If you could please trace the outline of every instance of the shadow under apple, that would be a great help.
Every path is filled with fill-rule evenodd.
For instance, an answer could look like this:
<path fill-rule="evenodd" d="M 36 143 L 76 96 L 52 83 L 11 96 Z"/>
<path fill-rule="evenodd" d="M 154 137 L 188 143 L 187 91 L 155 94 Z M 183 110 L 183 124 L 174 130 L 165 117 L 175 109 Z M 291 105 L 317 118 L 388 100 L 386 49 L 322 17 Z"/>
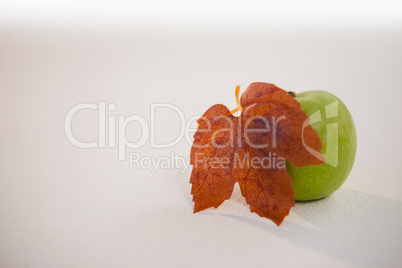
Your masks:
<path fill-rule="evenodd" d="M 219 215 L 242 221 L 262 230 L 284 238 L 302 247 L 308 247 L 339 259 L 364 267 L 399 267 L 402 260 L 402 202 L 363 192 L 342 188 L 330 197 L 316 201 L 306 202 L 297 202 L 292 211 L 317 228 L 310 228 L 284 221 L 279 228 L 270 224 L 241 216 L 218 213 L 209 213 L 207 214 Z"/>

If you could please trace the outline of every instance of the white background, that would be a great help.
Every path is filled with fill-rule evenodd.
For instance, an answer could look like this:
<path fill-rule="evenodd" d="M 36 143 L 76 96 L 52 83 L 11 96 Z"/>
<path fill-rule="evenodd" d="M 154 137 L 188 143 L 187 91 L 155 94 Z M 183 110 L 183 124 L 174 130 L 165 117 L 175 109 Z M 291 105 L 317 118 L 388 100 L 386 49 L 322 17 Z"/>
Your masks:
<path fill-rule="evenodd" d="M 0 267 L 251 267 L 340 267 L 400 267 L 402 245 L 401 119 L 402 81 L 402 30 L 401 7 L 391 1 L 338 2 L 334 3 L 287 1 L 277 4 L 253 2 L 246 5 L 235 2 L 215 2 L 191 3 L 186 1 L 150 2 L 146 4 L 115 2 L 42 2 L 14 1 L 0 5 Z M 64 134 L 64 119 L 69 109 L 78 103 L 103 101 L 117 105 L 117 111 L 107 113 L 112 116 L 137 114 L 149 120 L 151 103 L 167 102 L 180 107 L 187 118 L 202 113 L 213 104 L 220 103 L 235 109 L 234 87 L 241 83 L 243 91 L 253 81 L 271 82 L 286 90 L 299 92 L 315 89 L 327 90 L 340 97 L 349 108 L 355 120 L 358 136 L 358 151 L 354 169 L 344 186 L 330 197 L 319 201 L 296 204 L 280 228 L 250 211 L 236 186 L 232 197 L 220 207 L 193 214 L 189 180 L 191 169 L 182 174 L 180 169 L 159 170 L 153 174 L 148 170 L 129 169 L 128 161 L 118 161 L 117 148 L 81 149 L 71 146 Z M 97 140 L 97 112 L 85 111 L 74 117 L 73 128 L 75 136 L 87 141 Z M 170 142 L 179 132 L 179 118 L 174 112 L 168 110 L 157 113 L 157 142 Z M 169 149 L 152 149 L 149 142 L 140 149 L 128 150 L 146 156 L 169 156 L 171 152 L 188 158 L 190 145 L 184 140 Z M 140 126 L 133 124 L 127 128 L 127 136 L 134 141 L 140 137 Z"/>

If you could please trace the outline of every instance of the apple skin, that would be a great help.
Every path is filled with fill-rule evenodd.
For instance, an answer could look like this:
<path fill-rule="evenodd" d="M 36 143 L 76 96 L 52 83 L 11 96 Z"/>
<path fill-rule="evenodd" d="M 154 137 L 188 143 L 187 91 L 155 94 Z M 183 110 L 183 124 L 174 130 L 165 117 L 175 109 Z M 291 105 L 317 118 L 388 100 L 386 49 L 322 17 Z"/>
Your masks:
<path fill-rule="evenodd" d="M 303 201 L 313 200 L 326 197 L 330 195 L 342 186 L 350 173 L 355 160 L 357 145 L 357 140 L 356 131 L 353 119 L 349 111 L 343 102 L 337 97 L 327 91 L 314 90 L 296 94 L 295 98 L 301 105 L 302 110 L 309 116 L 311 125 L 321 139 L 323 147 L 321 151 L 325 156 L 327 163 L 316 166 L 297 167 L 286 161 L 286 167 L 292 180 L 292 187 L 295 192 L 294 200 Z M 321 115 L 321 121 L 313 120 L 314 115 Z M 330 148 L 327 153 L 326 148 Z"/>

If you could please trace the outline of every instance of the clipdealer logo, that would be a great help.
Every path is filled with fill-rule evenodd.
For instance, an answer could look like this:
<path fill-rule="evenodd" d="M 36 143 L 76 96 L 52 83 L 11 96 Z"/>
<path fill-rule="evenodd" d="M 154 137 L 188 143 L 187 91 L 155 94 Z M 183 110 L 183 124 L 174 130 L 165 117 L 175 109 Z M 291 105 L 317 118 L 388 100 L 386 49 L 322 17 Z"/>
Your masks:
<path fill-rule="evenodd" d="M 91 103 L 87 102 L 78 104 L 72 107 L 66 114 L 64 124 L 64 130 L 67 140 L 74 146 L 81 149 L 106 148 L 117 148 L 119 161 L 125 161 L 128 154 L 130 169 L 149 169 L 153 174 L 159 169 L 181 169 L 182 173 L 186 172 L 190 165 L 190 161 L 189 156 L 184 157 L 171 151 L 169 156 L 154 157 L 150 156 L 142 156 L 135 150 L 145 146 L 149 141 L 150 149 L 161 149 L 172 148 L 185 139 L 188 145 L 193 145 L 193 135 L 197 131 L 197 127 L 190 127 L 198 120 L 207 120 L 200 115 L 194 115 L 186 120 L 185 113 L 178 107 L 169 103 L 158 103 L 150 104 L 150 118 L 149 122 L 142 116 L 138 114 L 134 114 L 127 116 L 114 114 L 118 107 L 113 103 L 107 104 L 104 100 L 97 103 Z M 304 122 L 303 129 L 310 124 L 314 124 L 323 120 L 328 120 L 332 122 L 326 124 L 326 148 L 323 154 L 328 164 L 334 167 L 338 165 L 338 123 L 330 119 L 338 117 L 338 100 L 325 106 L 324 116 L 321 116 L 321 111 L 319 110 L 310 115 L 310 121 Z M 170 109 L 176 113 L 180 121 L 180 130 L 178 135 L 170 142 L 163 144 L 156 143 L 156 109 Z M 84 141 L 80 140 L 75 136 L 73 131 L 74 119 L 82 110 L 91 110 L 97 113 L 98 117 L 98 131 L 97 140 L 91 141 Z M 263 120 L 266 127 L 265 129 L 250 129 L 250 131 L 259 132 L 271 132 L 273 136 L 272 139 L 271 147 L 276 147 L 276 123 L 284 119 L 283 116 L 277 119 L 272 118 L 271 127 L 269 121 L 260 117 L 250 118 L 250 120 Z M 141 128 L 140 138 L 136 141 L 131 141 L 127 136 L 126 130 L 129 124 L 137 123 Z M 315 151 L 306 144 L 302 134 L 302 141 L 305 148 L 314 156 L 319 157 L 320 153 Z M 268 144 L 260 145 L 254 144 L 249 140 L 249 145 L 256 148 L 263 148 L 268 147 Z M 249 125 L 250 121 L 245 122 L 245 129 Z M 207 122 L 210 128 L 212 122 Z M 126 154 L 129 149 L 134 150 L 134 152 L 130 151 Z M 203 131 L 213 131 L 209 129 Z"/>

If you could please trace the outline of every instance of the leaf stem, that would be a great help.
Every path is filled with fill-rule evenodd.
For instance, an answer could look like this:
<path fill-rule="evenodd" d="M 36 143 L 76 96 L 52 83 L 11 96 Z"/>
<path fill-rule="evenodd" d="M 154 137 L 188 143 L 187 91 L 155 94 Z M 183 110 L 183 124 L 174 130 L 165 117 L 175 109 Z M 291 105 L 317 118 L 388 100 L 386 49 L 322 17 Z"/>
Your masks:
<path fill-rule="evenodd" d="M 237 85 L 236 88 L 235 92 L 236 100 L 238 107 L 230 112 L 234 115 L 236 112 L 240 111 L 240 114 L 243 110 L 243 106 L 242 108 L 239 97 L 240 87 L 240 85 Z"/>

